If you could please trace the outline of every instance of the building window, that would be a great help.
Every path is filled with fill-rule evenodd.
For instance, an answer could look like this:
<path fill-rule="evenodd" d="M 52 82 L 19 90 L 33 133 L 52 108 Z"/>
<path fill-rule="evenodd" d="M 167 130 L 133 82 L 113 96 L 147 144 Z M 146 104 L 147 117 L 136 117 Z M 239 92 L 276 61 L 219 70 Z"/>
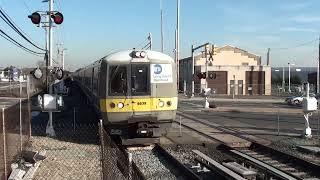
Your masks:
<path fill-rule="evenodd" d="M 244 66 L 248 66 L 250 64 L 246 62 L 241 64 Z"/>

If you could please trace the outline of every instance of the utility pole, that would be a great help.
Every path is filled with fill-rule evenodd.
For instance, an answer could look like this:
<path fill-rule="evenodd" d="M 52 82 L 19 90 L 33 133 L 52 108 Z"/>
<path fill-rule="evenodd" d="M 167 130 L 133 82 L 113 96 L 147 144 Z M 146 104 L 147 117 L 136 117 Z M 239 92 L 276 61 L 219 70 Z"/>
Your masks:
<path fill-rule="evenodd" d="M 191 56 L 192 60 L 191 58 L 192 62 L 192 85 L 191 89 L 192 87 L 192 92 L 191 97 L 194 97 L 194 93 L 195 87 L 194 88 L 195 84 L 194 85 L 195 81 L 194 83 L 195 73 L 195 69 L 194 54 L 194 47 L 192 44 L 191 49 Z"/>
<path fill-rule="evenodd" d="M 319 37 L 319 48 L 318 52 L 319 50 L 318 54 L 319 52 L 318 57 L 318 61 L 317 65 L 318 63 L 317 74 L 317 93 L 319 93 L 320 91 L 319 89 L 320 87 L 319 77 L 320 79 L 319 75 L 320 77 L 319 71 L 320 73 L 320 35 Z"/>
<path fill-rule="evenodd" d="M 268 48 L 267 57 L 267 65 L 269 65 L 270 61 L 269 62 L 270 58 L 269 60 L 270 56 L 270 48 Z"/>
<path fill-rule="evenodd" d="M 49 18 L 49 52 L 49 64 L 50 68 L 52 68 L 53 62 L 52 56 L 53 54 L 53 46 L 52 48 L 53 42 L 53 34 L 52 23 L 51 12 L 53 12 L 53 0 L 49 0 L 49 10 L 48 14 Z M 49 111 L 49 120 L 47 126 L 46 133 L 52 136 L 55 136 L 55 132 L 53 126 L 53 112 L 51 111 Z M 49 85 L 49 94 L 52 94 L 52 87 L 53 86 Z"/>
<path fill-rule="evenodd" d="M 160 0 L 160 14 L 161 28 L 161 51 L 163 54 L 164 50 L 164 40 L 163 37 L 164 39 L 163 28 L 163 13 L 162 0 Z"/>
<path fill-rule="evenodd" d="M 62 70 L 65 70 L 65 50 L 66 50 L 68 49 L 64 48 L 62 50 Z"/>
<path fill-rule="evenodd" d="M 207 55 L 208 57 L 207 53 L 208 49 L 206 44 L 205 49 L 205 67 L 206 75 L 205 84 L 205 88 L 208 88 L 208 84 L 207 80 L 208 74 L 208 60 Z"/>
<path fill-rule="evenodd" d="M 206 43 L 204 44 L 194 48 L 194 47 L 192 44 L 191 48 L 192 68 L 192 76 L 193 74 L 192 83 L 192 96 L 191 94 L 192 98 L 194 96 L 195 88 L 194 83 L 195 73 L 194 75 L 195 71 L 195 62 L 194 51 L 198 49 L 204 47 L 208 47 L 206 46 L 210 43 Z"/>
<path fill-rule="evenodd" d="M 282 89 L 284 93 L 285 91 L 285 67 L 283 67 L 282 74 Z"/>
<path fill-rule="evenodd" d="M 48 23 L 50 18 L 47 14 L 46 16 L 46 22 L 43 23 L 43 26 L 45 30 L 45 41 L 46 45 L 45 46 L 46 52 L 45 56 L 46 66 L 45 72 L 46 70 L 46 90 L 47 94 L 49 91 L 48 82 L 49 80 L 48 75 L 49 59 L 49 34 Z"/>
<path fill-rule="evenodd" d="M 177 89 L 179 93 L 179 52 L 180 54 L 179 45 L 179 39 L 180 41 L 179 35 L 180 27 L 179 29 L 180 23 L 180 0 L 177 0 L 177 33 L 176 33 L 177 35 L 176 40 L 177 38 L 176 47 L 176 61 L 177 65 L 176 63 L 177 67 Z"/>
<path fill-rule="evenodd" d="M 152 34 L 150 32 L 148 37 L 149 43 L 149 47 L 151 51 L 152 49 Z"/>
<path fill-rule="evenodd" d="M 57 47 L 58 51 L 57 49 L 58 53 L 58 59 L 61 59 L 61 65 L 63 71 L 64 69 L 65 63 L 64 58 L 65 54 L 65 50 L 66 50 L 68 49 L 64 48 L 62 43 L 58 44 L 57 43 Z"/>
<path fill-rule="evenodd" d="M 51 67 L 53 65 L 53 61 L 52 56 L 53 58 L 52 54 L 53 56 L 53 46 L 52 48 L 53 42 L 53 33 L 52 22 L 52 18 L 49 16 L 51 16 L 51 12 L 53 12 L 53 0 L 49 0 L 49 14 L 48 12 L 49 18 L 49 66 Z M 50 94 L 53 92 L 49 92 Z"/>
<path fill-rule="evenodd" d="M 28 16 L 28 18 L 30 18 L 32 23 L 37 25 L 38 27 L 41 22 L 41 17 L 40 13 L 45 16 L 46 16 L 46 19 L 48 22 L 43 23 L 46 30 L 46 51 L 45 55 L 46 63 L 46 78 L 47 86 L 49 89 L 49 94 L 52 94 L 52 86 L 49 85 L 48 80 L 49 76 L 48 75 L 48 67 L 53 68 L 53 20 L 55 24 L 61 24 L 63 21 L 63 15 L 59 12 L 53 11 L 53 0 L 44 0 L 41 2 L 49 3 L 49 7 L 48 5 L 49 10 L 47 11 L 37 11 Z M 51 136 L 55 136 L 55 133 L 53 128 L 52 119 L 52 112 L 50 109 L 49 114 L 49 119 L 46 130 L 46 133 L 50 135 Z"/>

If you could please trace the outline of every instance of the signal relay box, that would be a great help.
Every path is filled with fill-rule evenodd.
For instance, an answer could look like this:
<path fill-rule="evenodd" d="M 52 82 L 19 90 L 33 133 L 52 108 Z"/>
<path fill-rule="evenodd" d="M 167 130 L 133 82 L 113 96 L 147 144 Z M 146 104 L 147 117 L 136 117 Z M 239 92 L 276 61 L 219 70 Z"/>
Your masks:
<path fill-rule="evenodd" d="M 308 98 L 304 98 L 303 101 L 303 111 L 306 112 L 312 112 L 317 110 L 318 109 L 318 105 L 317 100 L 315 97 L 310 97 Z"/>

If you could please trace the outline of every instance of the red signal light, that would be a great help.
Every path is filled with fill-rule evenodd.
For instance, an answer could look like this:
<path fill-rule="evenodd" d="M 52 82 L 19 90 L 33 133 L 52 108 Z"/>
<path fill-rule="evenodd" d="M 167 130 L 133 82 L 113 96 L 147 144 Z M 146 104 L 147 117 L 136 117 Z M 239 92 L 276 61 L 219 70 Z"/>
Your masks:
<path fill-rule="evenodd" d="M 53 21 L 57 24 L 62 24 L 64 18 L 63 17 L 62 13 L 58 12 L 56 13 L 52 15 L 51 14 L 51 18 L 53 18 Z"/>
<path fill-rule="evenodd" d="M 41 17 L 39 13 L 35 12 L 33 13 L 27 17 L 30 18 L 33 24 L 39 24 L 41 21 Z"/>
<path fill-rule="evenodd" d="M 202 73 L 202 79 L 206 79 L 206 73 Z"/>

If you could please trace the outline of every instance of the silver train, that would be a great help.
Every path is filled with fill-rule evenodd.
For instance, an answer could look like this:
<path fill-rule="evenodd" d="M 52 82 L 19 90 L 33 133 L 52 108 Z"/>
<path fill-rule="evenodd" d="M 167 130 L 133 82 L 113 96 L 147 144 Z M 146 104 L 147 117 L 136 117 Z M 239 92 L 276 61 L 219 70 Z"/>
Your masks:
<path fill-rule="evenodd" d="M 125 144 L 153 141 L 159 137 L 166 133 L 166 129 L 171 126 L 175 119 L 178 100 L 177 94 L 176 73 L 176 66 L 174 60 L 169 56 L 159 52 L 146 50 L 144 51 L 128 50 L 111 54 L 95 62 L 84 68 L 78 70 L 72 75 L 74 80 L 77 81 L 80 86 L 87 95 L 92 104 L 98 109 L 103 120 L 104 124 L 112 135 L 118 135 L 122 137 L 122 143 Z"/>

